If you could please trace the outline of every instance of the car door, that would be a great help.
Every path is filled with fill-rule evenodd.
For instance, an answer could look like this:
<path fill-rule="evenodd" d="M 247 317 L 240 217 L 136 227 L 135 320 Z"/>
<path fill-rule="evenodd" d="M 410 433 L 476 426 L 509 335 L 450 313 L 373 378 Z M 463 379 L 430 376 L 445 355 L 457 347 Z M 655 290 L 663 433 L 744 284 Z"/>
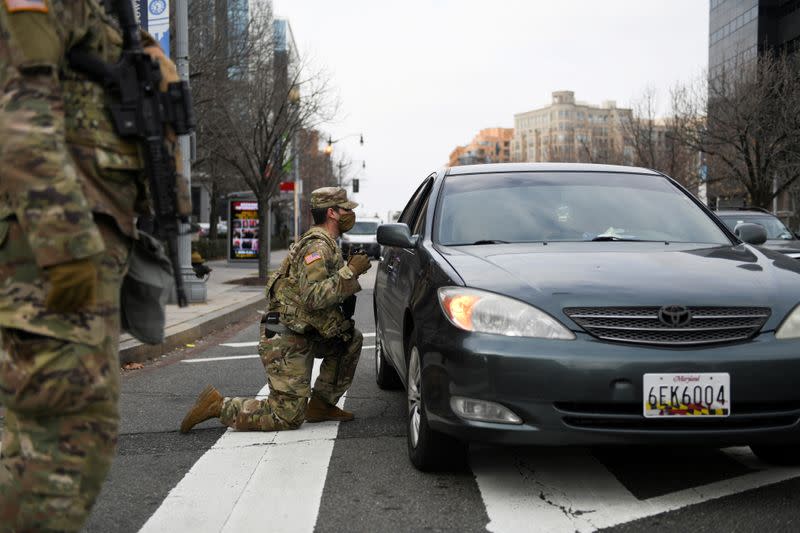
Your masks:
<path fill-rule="evenodd" d="M 399 298 L 395 294 L 397 271 L 395 267 L 401 260 L 401 249 L 387 246 L 383 251 L 383 258 L 376 273 L 375 289 L 374 293 L 376 316 L 376 328 L 381 328 L 378 333 L 381 337 L 384 349 L 388 356 L 394 360 L 392 349 L 389 339 L 395 339 L 403 332 L 397 333 L 397 328 L 402 326 L 402 313 L 399 318 L 395 315 L 400 312 L 395 309 Z M 426 179 L 417 189 L 408 202 L 399 217 L 398 222 L 407 224 L 414 214 L 428 180 Z M 394 354 L 401 358 L 403 354 Z"/>
<path fill-rule="evenodd" d="M 387 247 L 379 273 L 380 280 L 376 279 L 376 293 L 380 299 L 378 303 L 383 343 L 388 355 L 401 374 L 405 374 L 405 358 L 403 342 L 403 318 L 416 281 L 416 275 L 419 271 L 419 248 L 408 249 Z M 413 234 L 418 234 L 424 226 L 424 213 L 432 188 L 434 176 L 429 176 L 418 189 L 398 221 L 407 224 Z"/>

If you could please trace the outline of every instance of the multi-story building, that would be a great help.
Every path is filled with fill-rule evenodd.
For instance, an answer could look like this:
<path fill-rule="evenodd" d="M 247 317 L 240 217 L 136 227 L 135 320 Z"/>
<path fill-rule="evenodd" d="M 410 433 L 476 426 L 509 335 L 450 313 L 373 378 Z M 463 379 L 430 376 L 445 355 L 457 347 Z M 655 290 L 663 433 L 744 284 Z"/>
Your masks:
<path fill-rule="evenodd" d="M 502 163 L 511 161 L 510 146 L 514 131 L 510 128 L 497 128 L 482 129 L 473 139 L 470 144 L 456 147 L 451 153 L 449 159 L 449 166 L 488 163 Z"/>
<path fill-rule="evenodd" d="M 796 51 L 800 49 L 800 0 L 710 0 L 709 36 L 709 73 L 712 78 L 717 76 L 722 72 L 768 51 Z"/>
<path fill-rule="evenodd" d="M 718 79 L 723 72 L 734 73 L 744 64 L 768 52 L 800 52 L 800 0 L 711 0 L 709 23 L 709 76 L 711 80 Z M 709 193 L 709 200 L 719 207 L 744 205 L 747 201 L 747 193 L 736 180 L 726 180 L 713 185 Z M 773 201 L 773 211 L 786 217 L 795 211 L 789 194 L 784 194 Z"/>
<path fill-rule="evenodd" d="M 617 107 L 615 101 L 608 101 L 599 106 L 576 102 L 574 91 L 558 91 L 552 93 L 552 101 L 549 106 L 514 115 L 514 133 L 511 156 L 513 162 L 621 162 L 630 155 L 630 147 L 626 147 L 624 131 L 622 125 L 623 121 L 631 119 L 631 110 Z"/>

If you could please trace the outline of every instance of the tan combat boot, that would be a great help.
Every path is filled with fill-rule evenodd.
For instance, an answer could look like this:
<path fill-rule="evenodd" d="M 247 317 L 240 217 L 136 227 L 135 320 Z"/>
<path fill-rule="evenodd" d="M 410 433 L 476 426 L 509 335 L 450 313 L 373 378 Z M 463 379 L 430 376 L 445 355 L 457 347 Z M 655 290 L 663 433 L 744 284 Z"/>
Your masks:
<path fill-rule="evenodd" d="M 351 421 L 354 417 L 353 413 L 341 409 L 334 405 L 331 405 L 316 397 L 312 396 L 305 413 L 305 421 L 310 423 L 326 421 Z"/>
<path fill-rule="evenodd" d="M 213 386 L 208 385 L 201 393 L 193 406 L 186 415 L 181 423 L 180 430 L 181 433 L 187 433 L 196 425 L 206 420 L 220 416 L 223 402 L 223 397 Z"/>

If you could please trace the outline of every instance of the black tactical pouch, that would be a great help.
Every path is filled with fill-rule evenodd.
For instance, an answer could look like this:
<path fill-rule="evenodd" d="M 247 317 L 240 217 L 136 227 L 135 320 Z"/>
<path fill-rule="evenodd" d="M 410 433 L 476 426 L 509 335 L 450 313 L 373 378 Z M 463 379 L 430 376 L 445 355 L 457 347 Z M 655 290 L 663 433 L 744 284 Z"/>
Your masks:
<path fill-rule="evenodd" d="M 138 240 L 134 241 L 127 273 L 122 283 L 120 308 L 122 329 L 146 344 L 160 344 L 164 340 L 165 314 L 165 306 L 174 289 L 174 280 L 172 266 L 160 241 L 140 230 Z"/>
<path fill-rule="evenodd" d="M 346 319 L 351 319 L 354 314 L 356 306 L 356 295 L 354 294 L 348 297 L 342 302 L 341 307 L 341 311 L 343 315 Z"/>
<path fill-rule="evenodd" d="M 276 311 L 267 312 L 262 319 L 265 325 L 265 335 L 268 339 L 273 337 L 277 334 L 281 334 L 286 333 L 287 329 L 284 325 L 280 323 L 280 313 Z"/>

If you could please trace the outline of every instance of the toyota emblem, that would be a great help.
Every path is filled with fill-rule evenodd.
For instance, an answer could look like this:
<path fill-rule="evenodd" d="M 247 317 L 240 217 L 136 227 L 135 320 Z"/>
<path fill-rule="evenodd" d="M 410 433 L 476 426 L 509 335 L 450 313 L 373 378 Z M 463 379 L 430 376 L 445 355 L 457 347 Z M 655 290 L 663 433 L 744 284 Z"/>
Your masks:
<path fill-rule="evenodd" d="M 660 308 L 658 314 L 659 321 L 668 327 L 686 327 L 692 320 L 692 316 L 690 311 L 687 307 L 678 305 L 668 305 Z"/>

